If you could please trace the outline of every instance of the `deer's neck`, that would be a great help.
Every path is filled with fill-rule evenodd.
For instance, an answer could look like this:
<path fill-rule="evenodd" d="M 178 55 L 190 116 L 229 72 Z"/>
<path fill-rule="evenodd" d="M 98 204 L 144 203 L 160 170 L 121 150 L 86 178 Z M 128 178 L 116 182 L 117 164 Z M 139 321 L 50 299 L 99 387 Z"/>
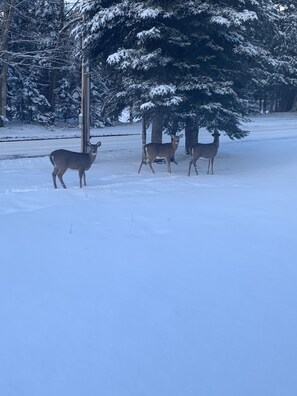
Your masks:
<path fill-rule="evenodd" d="M 96 154 L 90 152 L 89 155 L 90 164 L 92 164 L 94 161 L 96 157 Z"/>

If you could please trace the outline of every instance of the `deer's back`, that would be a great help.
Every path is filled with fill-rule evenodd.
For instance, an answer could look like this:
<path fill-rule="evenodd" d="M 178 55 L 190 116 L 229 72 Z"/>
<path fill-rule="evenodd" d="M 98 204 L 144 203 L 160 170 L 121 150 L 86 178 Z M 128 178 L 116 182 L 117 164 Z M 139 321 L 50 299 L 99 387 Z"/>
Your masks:
<path fill-rule="evenodd" d="M 210 158 L 214 157 L 217 153 L 218 152 L 219 144 L 217 143 L 207 143 L 205 144 L 201 143 L 197 143 L 197 144 L 193 146 L 191 151 L 193 156 L 199 157 Z"/>
<path fill-rule="evenodd" d="M 145 150 L 146 154 L 150 157 L 154 157 L 152 156 L 163 158 L 168 156 L 169 155 L 171 156 L 174 152 L 175 151 L 171 143 L 163 143 L 165 144 L 159 143 L 150 143 L 145 145 Z"/>
<path fill-rule="evenodd" d="M 61 168 L 78 169 L 83 168 L 87 170 L 91 165 L 91 160 L 89 154 L 75 152 L 68 150 L 63 149 L 59 149 L 54 151 L 50 154 L 51 163 L 52 162 L 54 166 L 61 167 Z"/>

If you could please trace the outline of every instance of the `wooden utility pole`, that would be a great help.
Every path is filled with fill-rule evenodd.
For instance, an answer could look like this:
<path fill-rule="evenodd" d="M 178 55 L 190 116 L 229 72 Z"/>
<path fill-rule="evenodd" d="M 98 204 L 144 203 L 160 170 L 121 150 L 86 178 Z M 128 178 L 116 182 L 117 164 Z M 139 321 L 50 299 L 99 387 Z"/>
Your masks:
<path fill-rule="evenodd" d="M 89 62 L 83 58 L 82 63 L 82 86 L 81 109 L 81 122 L 80 120 L 81 128 L 81 152 L 86 153 L 88 152 L 88 144 L 90 141 L 90 77 Z"/>
<path fill-rule="evenodd" d="M 85 14 L 83 17 L 83 24 L 82 47 L 82 72 L 81 105 L 81 109 L 80 120 L 79 120 L 81 128 L 81 152 L 86 153 L 88 152 L 88 145 L 90 141 L 90 69 L 88 56 L 85 53 L 84 41 L 85 39 Z"/>

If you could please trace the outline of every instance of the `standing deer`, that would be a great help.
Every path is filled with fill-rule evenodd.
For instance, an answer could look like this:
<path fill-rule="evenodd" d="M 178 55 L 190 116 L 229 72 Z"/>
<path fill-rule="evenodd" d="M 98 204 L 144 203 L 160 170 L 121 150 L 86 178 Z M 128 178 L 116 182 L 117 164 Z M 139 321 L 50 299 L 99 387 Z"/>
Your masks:
<path fill-rule="evenodd" d="M 179 135 L 171 135 L 171 143 L 149 143 L 144 146 L 144 151 L 142 160 L 139 168 L 138 173 L 140 173 L 143 164 L 147 164 L 147 161 L 153 173 L 155 173 L 152 165 L 153 161 L 157 158 L 165 159 L 167 163 L 168 168 L 168 172 L 172 173 L 171 172 L 170 162 L 176 151 L 178 147 L 179 141 L 183 136 L 183 134 Z"/>
<path fill-rule="evenodd" d="M 96 157 L 97 153 L 97 149 L 101 146 L 101 141 L 96 144 L 88 144 L 89 149 L 88 153 L 80 153 L 62 149 L 54 150 L 50 155 L 50 160 L 54 166 L 54 170 L 52 173 L 54 188 L 57 188 L 56 177 L 57 175 L 64 189 L 66 189 L 66 186 L 64 182 L 62 177 L 67 169 L 79 170 L 80 188 L 82 188 L 82 178 L 84 178 L 84 184 L 86 187 L 86 180 L 85 171 L 89 169 L 94 161 Z"/>
<path fill-rule="evenodd" d="M 211 174 L 213 174 L 213 167 L 214 159 L 217 154 L 219 146 L 219 138 L 220 134 L 216 129 L 212 135 L 214 138 L 213 143 L 204 144 L 200 143 L 198 143 L 191 147 L 191 152 L 192 158 L 190 161 L 189 165 L 188 176 L 190 176 L 191 167 L 193 164 L 196 172 L 196 176 L 198 173 L 196 163 L 197 161 L 200 157 L 205 158 L 209 160 L 208 165 L 208 170 L 207 174 L 209 174 L 210 167 L 211 165 Z"/>

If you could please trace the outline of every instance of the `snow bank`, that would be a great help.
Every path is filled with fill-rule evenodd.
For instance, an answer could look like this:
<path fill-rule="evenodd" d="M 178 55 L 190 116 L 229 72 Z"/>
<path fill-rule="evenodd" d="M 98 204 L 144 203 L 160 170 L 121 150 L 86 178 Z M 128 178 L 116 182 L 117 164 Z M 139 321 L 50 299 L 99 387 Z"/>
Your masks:
<path fill-rule="evenodd" d="M 78 173 L 69 171 L 64 176 L 68 189 L 53 190 L 51 176 L 52 167 L 47 157 L 0 161 L 0 219 L 1 223 L 0 278 L 0 315 L 1 319 L 0 358 L 0 394 L 14 396 L 114 395 L 195 396 L 199 395 L 216 396 L 294 396 L 297 388 L 296 333 L 297 274 L 296 263 L 296 196 L 297 138 L 295 118 L 267 117 L 262 116 L 249 125 L 252 132 L 247 139 L 232 142 L 223 136 L 218 156 L 215 161 L 215 176 L 206 176 L 207 161 L 199 161 L 200 176 L 186 176 L 189 159 L 180 146 L 176 155 L 179 165 L 172 165 L 173 175 L 167 174 L 165 165 L 155 165 L 155 175 L 146 167 L 137 175 L 140 158 L 140 136 L 131 137 L 121 150 L 104 149 L 104 138 L 96 161 L 87 173 L 88 188 L 78 189 Z M 211 136 L 201 134 L 201 139 L 208 142 Z"/>

